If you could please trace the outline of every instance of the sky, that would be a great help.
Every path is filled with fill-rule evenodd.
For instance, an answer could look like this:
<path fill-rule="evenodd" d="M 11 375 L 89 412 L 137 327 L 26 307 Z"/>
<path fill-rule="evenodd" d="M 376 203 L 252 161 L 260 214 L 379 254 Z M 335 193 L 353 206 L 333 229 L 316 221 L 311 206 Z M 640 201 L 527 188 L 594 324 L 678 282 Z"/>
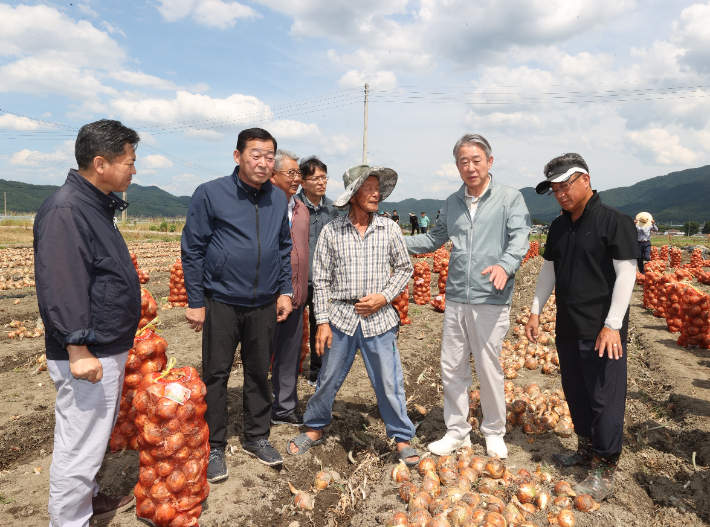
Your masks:
<path fill-rule="evenodd" d="M 578 152 L 588 161 L 593 186 L 600 190 L 624 186 L 673 171 L 710 164 L 710 3 L 619 0 L 282 0 L 168 0 L 105 2 L 69 2 L 0 3 L 0 179 L 60 185 L 74 165 L 73 142 L 81 125 L 103 118 L 118 119 L 141 133 L 135 183 L 158 186 L 176 195 L 190 195 L 197 185 L 232 172 L 238 131 L 257 125 L 271 131 L 280 146 L 302 156 L 317 155 L 328 165 L 330 198 L 342 193 L 344 169 L 362 162 L 365 83 L 369 83 L 368 163 L 394 168 L 400 179 L 388 202 L 409 198 L 444 198 L 462 185 L 451 154 L 455 142 L 465 132 L 482 134 L 491 143 L 494 159 L 492 172 L 498 181 L 519 188 L 533 186 L 541 179 L 544 163 L 565 152 Z"/>

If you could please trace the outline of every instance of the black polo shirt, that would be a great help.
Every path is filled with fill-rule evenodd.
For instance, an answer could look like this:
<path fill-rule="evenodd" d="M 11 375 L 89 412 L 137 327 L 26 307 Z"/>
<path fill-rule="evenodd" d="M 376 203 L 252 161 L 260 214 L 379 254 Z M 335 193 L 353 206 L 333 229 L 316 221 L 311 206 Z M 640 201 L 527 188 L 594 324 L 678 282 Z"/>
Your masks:
<path fill-rule="evenodd" d="M 637 260 L 638 246 L 635 225 L 630 217 L 618 210 L 603 204 L 595 190 L 581 216 L 573 223 L 570 212 L 565 212 L 551 223 L 543 258 L 554 263 L 557 308 L 556 335 L 578 339 L 596 339 L 604 324 L 609 311 L 616 274 L 613 267 L 613 260 Z M 627 335 L 629 312 L 627 308 L 620 334 L 621 339 L 625 341 Z"/>

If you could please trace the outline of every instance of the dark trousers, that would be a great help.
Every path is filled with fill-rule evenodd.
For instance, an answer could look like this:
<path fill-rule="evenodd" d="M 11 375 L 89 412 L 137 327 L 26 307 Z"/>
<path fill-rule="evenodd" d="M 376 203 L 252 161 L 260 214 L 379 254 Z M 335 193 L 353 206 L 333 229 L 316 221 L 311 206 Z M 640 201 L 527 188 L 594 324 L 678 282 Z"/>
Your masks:
<path fill-rule="evenodd" d="M 206 310 L 203 330 L 202 355 L 203 381 L 208 389 L 205 398 L 208 407 L 205 417 L 210 433 L 210 447 L 222 449 L 226 448 L 226 435 L 228 424 L 227 399 L 227 386 L 237 346 L 241 343 L 240 354 L 244 372 L 243 403 L 244 434 L 247 442 L 269 438 L 271 410 L 271 390 L 268 380 L 268 375 L 276 327 L 276 315 L 275 300 L 265 305 L 256 307 L 244 307 L 225 304 L 206 296 Z"/>
<path fill-rule="evenodd" d="M 639 246 L 638 267 L 640 273 L 644 273 L 644 268 L 645 262 L 650 261 L 650 257 L 651 247 L 652 246 L 651 242 L 639 242 Z"/>
<path fill-rule="evenodd" d="M 605 458 L 622 453 L 623 430 L 627 385 L 627 354 L 626 343 L 622 341 L 623 355 L 621 359 L 609 359 L 607 353 L 601 359 L 595 349 L 595 340 L 579 340 L 557 335 L 556 342 L 560 365 L 562 385 L 568 403 L 576 434 L 592 439 L 594 452 Z"/>
<path fill-rule="evenodd" d="M 421 234 L 423 234 L 427 233 L 428 229 L 428 227 L 426 227 L 422 226 L 421 229 Z"/>
<path fill-rule="evenodd" d="M 274 397 L 271 413 L 274 418 L 283 418 L 293 413 L 298 404 L 297 389 L 297 381 L 300 365 L 300 360 L 303 331 L 303 315 L 304 305 L 293 311 L 285 321 L 277 324 L 276 334 L 274 344 L 274 351 L 272 373 L 272 382 Z"/>
<path fill-rule="evenodd" d="M 316 382 L 322 365 L 322 357 L 316 353 L 316 346 L 315 342 L 317 329 L 315 314 L 313 307 L 313 285 L 308 285 L 307 305 L 309 312 L 309 327 L 310 361 L 310 368 L 309 379 Z"/>
<path fill-rule="evenodd" d="M 415 230 L 418 234 L 421 233 L 420 228 L 418 224 L 411 224 L 411 235 L 413 236 L 415 232 Z"/>

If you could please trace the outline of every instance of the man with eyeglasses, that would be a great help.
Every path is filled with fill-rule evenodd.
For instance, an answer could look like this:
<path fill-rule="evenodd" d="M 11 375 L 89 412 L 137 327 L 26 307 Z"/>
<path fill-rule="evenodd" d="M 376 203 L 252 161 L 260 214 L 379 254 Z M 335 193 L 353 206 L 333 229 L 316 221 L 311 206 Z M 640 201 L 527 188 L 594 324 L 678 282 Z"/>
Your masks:
<path fill-rule="evenodd" d="M 468 389 L 472 383 L 470 356 L 474 358 L 477 377 L 480 382 L 480 394 L 483 416 L 480 429 L 484 437 L 488 456 L 507 457 L 507 448 L 503 439 L 506 429 L 506 408 L 503 370 L 499 360 L 503 341 L 510 325 L 510 308 L 514 286 L 514 277 L 528 249 L 528 236 L 531 228 L 528 210 L 520 191 L 495 180 L 489 171 L 493 164 L 490 143 L 479 134 L 466 134 L 454 145 L 453 154 L 463 185 L 445 200 L 437 223 L 428 233 L 406 239 L 408 251 L 415 254 L 432 252 L 451 240 L 453 245 L 448 274 L 441 353 L 441 372 L 444 396 L 444 418 L 447 430 L 443 438 L 427 445 L 432 454 L 443 455 L 471 444 L 470 434 L 472 427 L 467 421 L 469 409 Z"/>
<path fill-rule="evenodd" d="M 526 332 L 528 339 L 536 343 L 539 329 L 539 315 L 554 287 L 557 301 L 556 344 L 559 357 L 562 385 L 566 396 L 578 441 L 576 453 L 553 454 L 552 458 L 560 466 L 592 465 L 588 477 L 575 488 L 576 494 L 589 494 L 598 502 L 614 493 L 614 476 L 622 449 L 627 382 L 626 345 L 630 300 L 635 280 L 637 249 L 636 229 L 629 216 L 602 203 L 597 191 L 592 191 L 588 166 L 580 154 L 568 153 L 553 159 L 544 168 L 545 180 L 536 187 L 537 194 L 554 194 L 563 211 L 551 224 L 545 248 L 543 266 L 538 279 Z"/>
<path fill-rule="evenodd" d="M 308 284 L 307 305 L 309 314 L 310 366 L 308 381 L 309 385 L 315 387 L 322 364 L 322 357 L 316 353 L 316 321 L 313 300 L 312 269 L 315 250 L 322 228 L 339 215 L 339 211 L 333 206 L 333 202 L 325 196 L 328 178 L 326 165 L 316 156 L 311 156 L 302 160 L 300 164 L 300 169 L 302 173 L 301 190 L 296 197 L 307 206 L 310 216 L 309 251 Z"/>
<path fill-rule="evenodd" d="M 287 319 L 292 310 L 291 259 L 292 244 L 289 226 L 288 201 L 284 192 L 271 183 L 275 161 L 276 141 L 265 129 L 253 128 L 240 132 L 233 156 L 237 165 L 232 174 L 200 185 L 192 196 L 182 237 L 182 260 L 188 300 L 186 318 L 191 328 L 198 332 L 204 328 L 202 344 L 202 377 L 207 389 L 205 418 L 209 428 L 210 455 L 207 476 L 208 482 L 219 482 L 229 477 L 225 457 L 228 423 L 227 388 L 236 349 L 239 344 L 244 374 L 243 399 L 244 441 L 241 448 L 267 466 L 278 465 L 284 461 L 269 441 L 272 398 L 268 377 L 272 347 L 277 325 Z"/>
<path fill-rule="evenodd" d="M 309 263 L 308 255 L 309 231 L 309 213 L 307 207 L 295 197 L 303 178 L 298 163 L 298 156 L 289 150 L 277 149 L 275 156 L 274 171 L 270 181 L 284 192 L 288 200 L 288 213 L 290 230 L 293 246 L 291 253 L 292 285 L 293 289 L 292 312 L 286 320 L 277 324 L 272 365 L 272 382 L 274 398 L 271 413 L 271 423 L 275 425 L 284 424 L 298 426 L 303 423 L 303 415 L 294 412 L 298 404 L 297 385 L 300 362 L 303 327 L 303 311 L 307 296 Z"/>

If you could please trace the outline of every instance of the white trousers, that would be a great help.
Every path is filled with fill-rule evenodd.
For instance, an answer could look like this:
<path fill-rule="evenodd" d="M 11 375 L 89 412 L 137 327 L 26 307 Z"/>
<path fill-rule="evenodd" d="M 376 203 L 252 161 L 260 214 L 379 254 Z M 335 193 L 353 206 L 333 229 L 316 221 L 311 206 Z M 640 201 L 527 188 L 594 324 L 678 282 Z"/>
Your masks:
<path fill-rule="evenodd" d="M 441 372 L 444 396 L 444 417 L 448 435 L 459 440 L 464 439 L 470 432 L 472 428 L 467 421 L 469 409 L 468 389 L 472 383 L 472 375 L 469 359 L 473 355 L 477 376 L 481 384 L 480 393 L 483 416 L 481 431 L 485 437 L 493 436 L 502 438 L 505 434 L 506 410 L 504 391 L 504 373 L 499 361 L 503 341 L 510 325 L 510 305 L 476 304 L 461 304 L 447 299 L 444 317 L 441 356 Z"/>
<path fill-rule="evenodd" d="M 50 527 L 87 527 L 93 513 L 92 498 L 100 491 L 95 477 L 102 463 L 109 440 L 118 415 L 126 361 L 128 352 L 100 359 L 103 369 L 103 378 L 95 384 L 73 377 L 68 360 L 48 360 L 48 371 L 57 391 L 55 410 L 54 450 L 50 471 L 50 488 L 49 505 Z"/>

